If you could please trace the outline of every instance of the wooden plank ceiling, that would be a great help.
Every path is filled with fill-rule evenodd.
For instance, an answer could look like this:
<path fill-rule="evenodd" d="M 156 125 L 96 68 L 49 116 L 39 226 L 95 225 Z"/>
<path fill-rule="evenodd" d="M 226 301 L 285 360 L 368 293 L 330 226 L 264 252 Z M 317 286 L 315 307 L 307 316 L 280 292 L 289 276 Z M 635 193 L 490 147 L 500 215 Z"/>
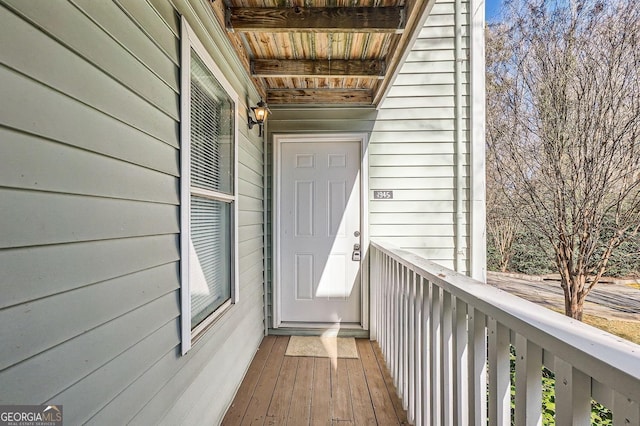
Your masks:
<path fill-rule="evenodd" d="M 253 78 L 264 99 L 271 105 L 283 104 L 292 105 L 375 105 L 380 101 L 427 4 L 428 0 L 212 0 L 211 5 L 220 24 L 226 29 L 228 37 L 247 71 Z"/>

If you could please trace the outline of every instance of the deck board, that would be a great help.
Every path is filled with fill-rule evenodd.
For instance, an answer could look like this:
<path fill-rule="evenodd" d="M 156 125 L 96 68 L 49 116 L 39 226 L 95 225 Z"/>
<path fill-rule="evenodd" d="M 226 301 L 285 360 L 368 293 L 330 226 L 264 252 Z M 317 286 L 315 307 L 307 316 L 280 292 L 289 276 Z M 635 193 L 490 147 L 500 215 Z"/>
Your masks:
<path fill-rule="evenodd" d="M 349 378 L 349 383 L 354 415 L 354 423 L 357 425 L 373 425 L 377 424 L 375 415 L 361 359 L 346 359 Z"/>
<path fill-rule="evenodd" d="M 268 336 L 263 340 L 239 390 L 223 421 L 222 425 L 326 425 L 339 426 L 362 425 L 408 425 L 406 414 L 399 399 L 376 343 L 363 339 L 356 340 L 360 359 L 338 359 L 303 357 L 289 357 L 284 355 L 289 338 L 285 336 Z"/>
<path fill-rule="evenodd" d="M 276 336 L 267 336 L 262 341 L 239 389 L 233 403 L 226 414 L 226 420 L 231 423 L 236 424 L 241 423 L 256 387 L 259 379 L 266 364 L 267 360 L 276 340 Z"/>
<path fill-rule="evenodd" d="M 287 419 L 287 424 L 293 425 L 302 424 L 310 424 L 310 415 L 312 400 L 312 391 L 313 383 L 315 358 L 305 357 L 298 360 L 298 368 L 295 383 L 293 389 L 294 398 L 292 399 Z"/>
<path fill-rule="evenodd" d="M 337 359 L 337 366 L 331 370 L 331 383 L 332 389 L 331 393 L 332 403 L 332 420 L 337 421 L 353 421 L 353 412 L 350 394 L 350 387 L 345 359 Z"/>
<path fill-rule="evenodd" d="M 270 425 L 280 425 L 285 424 L 293 395 L 293 389 L 296 382 L 296 377 L 299 359 L 296 357 L 284 357 L 281 368 L 268 410 L 265 424 Z"/>
<path fill-rule="evenodd" d="M 402 425 L 406 425 L 410 424 L 407 419 L 407 414 L 399 397 L 391 376 L 385 364 L 383 355 L 378 345 L 375 343 L 372 347 L 385 383 L 386 387 L 399 422 Z"/>
<path fill-rule="evenodd" d="M 363 341 L 358 341 L 358 348 L 364 369 L 373 407 L 377 421 L 381 424 L 390 425 L 399 425 L 399 421 L 397 416 L 391 399 L 377 360 L 371 345 Z"/>
<path fill-rule="evenodd" d="M 281 367 L 285 358 L 284 355 L 288 342 L 288 338 L 284 337 L 277 337 L 273 347 L 269 355 L 265 366 L 261 374 L 246 411 L 240 424 L 245 425 L 260 425 L 264 424 L 274 391 Z M 239 424 L 237 423 L 228 423 L 231 424 Z"/>
<path fill-rule="evenodd" d="M 331 367 L 329 358 L 316 358 L 314 365 L 314 374 L 311 413 L 311 426 L 326 426 L 332 424 L 331 391 Z"/>

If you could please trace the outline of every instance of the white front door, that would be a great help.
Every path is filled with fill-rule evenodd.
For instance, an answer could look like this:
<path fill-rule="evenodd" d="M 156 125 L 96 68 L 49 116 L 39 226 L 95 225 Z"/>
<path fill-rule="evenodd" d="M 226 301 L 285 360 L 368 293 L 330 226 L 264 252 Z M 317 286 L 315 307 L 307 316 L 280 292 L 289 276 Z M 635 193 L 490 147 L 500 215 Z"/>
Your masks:
<path fill-rule="evenodd" d="M 279 145 L 279 193 L 277 209 L 279 229 L 279 293 L 280 321 L 287 323 L 299 323 L 303 326 L 312 323 L 361 323 L 361 284 L 359 251 L 357 246 L 361 244 L 361 190 L 360 186 L 361 140 L 339 140 L 334 137 L 323 140 L 315 137 L 308 140 L 283 140 Z"/>

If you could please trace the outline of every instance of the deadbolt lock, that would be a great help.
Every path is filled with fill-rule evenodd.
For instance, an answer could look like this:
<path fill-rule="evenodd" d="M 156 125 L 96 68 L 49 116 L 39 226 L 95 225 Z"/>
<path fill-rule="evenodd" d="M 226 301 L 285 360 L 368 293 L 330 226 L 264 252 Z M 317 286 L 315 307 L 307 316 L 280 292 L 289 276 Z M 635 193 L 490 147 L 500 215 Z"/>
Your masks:
<path fill-rule="evenodd" d="M 355 245 L 354 243 L 353 249 L 352 260 L 355 261 L 360 261 L 361 259 L 360 244 L 356 243 Z"/>

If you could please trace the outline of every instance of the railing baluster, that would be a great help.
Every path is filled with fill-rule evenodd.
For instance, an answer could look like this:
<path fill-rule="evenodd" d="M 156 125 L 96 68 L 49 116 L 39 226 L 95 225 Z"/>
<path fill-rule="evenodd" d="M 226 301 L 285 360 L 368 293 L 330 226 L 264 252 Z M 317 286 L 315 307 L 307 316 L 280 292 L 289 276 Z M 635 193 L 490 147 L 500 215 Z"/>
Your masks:
<path fill-rule="evenodd" d="M 402 266 L 400 263 L 396 263 L 396 268 L 394 274 L 394 298 L 393 296 L 394 304 L 394 348 L 393 346 L 394 356 L 393 368 L 394 376 L 394 384 L 399 394 L 400 393 L 400 389 L 399 385 L 400 381 L 400 339 L 401 332 L 400 327 L 400 275 Z"/>
<path fill-rule="evenodd" d="M 402 347 L 403 353 L 402 362 L 402 385 L 404 398 L 403 399 L 403 406 L 405 410 L 408 410 L 409 383 L 409 329 L 409 277 L 411 272 L 408 266 L 405 270 L 403 282 L 403 297 L 402 301 L 403 305 L 403 343 Z"/>
<path fill-rule="evenodd" d="M 398 391 L 400 398 L 404 398 L 404 378 L 403 374 L 404 364 L 404 273 L 406 269 L 404 265 L 400 265 L 400 272 L 398 276 L 398 345 L 396 349 L 398 352 Z"/>
<path fill-rule="evenodd" d="M 380 263 L 380 276 L 379 297 L 378 301 L 380 308 L 379 310 L 380 314 L 377 319 L 379 328 L 379 338 L 378 343 L 380 348 L 383 355 L 383 357 L 385 352 L 384 348 L 386 341 L 386 335 L 387 331 L 385 328 L 385 323 L 386 313 L 384 307 L 385 297 L 385 293 L 388 283 L 385 278 L 386 278 L 386 262 L 385 255 L 382 251 L 378 250 L 378 259 Z"/>
<path fill-rule="evenodd" d="M 381 313 L 379 309 L 379 302 L 380 298 L 379 291 L 381 282 L 379 273 L 381 265 L 378 258 L 379 254 L 378 250 L 371 248 L 369 249 L 370 259 L 370 275 L 371 285 L 373 285 L 373 289 L 370 289 L 370 303 L 372 304 L 373 310 L 370 314 L 370 318 L 372 319 L 371 326 L 375 329 L 373 334 L 370 335 L 370 339 L 376 341 L 380 341 L 380 336 L 378 335 L 379 325 L 378 320 L 381 316 Z"/>
<path fill-rule="evenodd" d="M 415 379 L 414 372 L 416 368 L 415 357 L 416 336 L 415 319 L 416 314 L 415 309 L 415 298 L 416 294 L 415 289 L 415 272 L 410 270 L 408 278 L 408 307 L 409 313 L 408 317 L 409 321 L 408 326 L 408 358 L 409 362 L 407 371 L 408 391 L 407 397 L 409 422 L 415 424 Z"/>
<path fill-rule="evenodd" d="M 381 318 L 381 338 L 382 336 L 381 348 L 384 358 L 388 365 L 388 355 L 387 346 L 389 337 L 388 317 L 389 317 L 387 308 L 388 296 L 389 283 L 388 274 L 388 257 L 385 253 L 382 256 L 383 269 L 382 272 L 383 279 L 382 298 L 381 302 L 382 304 L 382 312 L 383 318 Z"/>
<path fill-rule="evenodd" d="M 460 298 L 455 298 L 455 311 L 454 338 L 453 342 L 455 346 L 454 351 L 455 355 L 454 402 L 454 414 L 455 416 L 453 424 L 461 425 L 469 425 L 469 420 L 468 411 L 469 405 L 468 400 L 469 392 L 468 357 L 467 310 L 467 306 Z"/>
<path fill-rule="evenodd" d="M 556 424 L 561 425 L 581 425 L 590 424 L 591 403 L 591 387 L 590 378 L 580 371 L 576 369 L 569 363 L 555 356 L 554 362 L 555 378 L 555 390 Z"/>
<path fill-rule="evenodd" d="M 389 335 L 387 339 L 387 356 L 386 360 L 389 367 L 390 373 L 393 373 L 393 356 L 392 349 L 395 331 L 393 327 L 394 325 L 393 319 L 394 319 L 393 303 L 394 287 L 394 264 L 392 258 L 389 256 L 389 267 L 388 274 L 389 276 L 387 298 L 387 326 L 389 331 Z"/>
<path fill-rule="evenodd" d="M 469 324 L 468 328 L 469 344 L 469 383 L 468 387 L 469 391 L 469 424 L 477 426 L 486 426 L 487 422 L 487 344 L 486 315 L 477 309 L 469 307 Z"/>
<path fill-rule="evenodd" d="M 491 425 L 510 425 L 510 367 L 509 344 L 509 330 L 491 317 L 488 321 L 489 339 L 489 419 Z"/>
<path fill-rule="evenodd" d="M 613 426 L 619 426 L 640 425 L 640 404 L 629 399 L 625 396 L 617 392 L 614 392 L 613 410 Z"/>
<path fill-rule="evenodd" d="M 379 340 L 381 350 L 386 338 L 386 331 L 384 325 L 384 319 L 386 315 L 384 311 L 384 291 L 388 283 L 384 279 L 385 275 L 384 268 L 385 268 L 384 255 L 380 250 L 376 250 L 377 257 L 376 258 L 379 265 L 378 270 L 378 288 L 377 292 L 378 316 L 375 318 L 377 322 Z"/>
<path fill-rule="evenodd" d="M 592 380 L 592 398 L 606 407 L 612 409 L 613 405 L 614 395 L 614 391 L 596 380 Z"/>
<path fill-rule="evenodd" d="M 378 307 L 379 296 L 378 291 L 380 287 L 379 272 L 380 265 L 377 259 L 378 251 L 369 249 L 370 265 L 370 274 L 369 279 L 370 283 L 369 296 L 369 310 L 370 308 L 369 317 L 371 319 L 369 329 L 370 334 L 369 338 L 373 341 L 378 340 L 378 331 L 379 329 L 377 319 L 379 316 L 379 305 Z"/>
<path fill-rule="evenodd" d="M 402 336 L 403 332 L 402 327 L 402 274 L 404 267 L 401 263 L 399 266 L 397 277 L 396 309 L 396 325 L 397 329 L 396 352 L 397 353 L 395 375 L 396 373 L 396 388 L 399 395 L 402 399 Z"/>
<path fill-rule="evenodd" d="M 393 304 L 394 279 L 393 272 L 394 264 L 392 259 L 389 255 L 388 260 L 388 265 L 387 270 L 388 278 L 386 304 L 387 317 L 386 322 L 386 326 L 388 331 L 388 335 L 386 341 L 386 360 L 390 368 L 390 372 L 392 372 L 393 361 L 392 346 L 394 337 L 393 318 L 393 309 L 392 302 Z"/>
<path fill-rule="evenodd" d="M 406 339 L 407 327 L 406 296 L 407 296 L 406 289 L 406 278 L 408 269 L 403 265 L 401 279 L 401 297 L 399 301 L 400 303 L 400 321 L 401 325 L 400 332 L 400 342 L 399 349 L 401 353 L 400 355 L 399 374 L 400 381 L 399 384 L 399 389 L 403 402 L 403 407 L 406 411 L 406 367 L 406 359 L 407 353 L 406 349 L 407 343 Z"/>
<path fill-rule="evenodd" d="M 414 274 L 415 295 L 414 302 L 415 318 L 414 316 L 415 332 L 415 348 L 414 359 L 415 363 L 414 378 L 414 405 L 415 409 L 414 422 L 415 426 L 420 426 L 424 425 L 422 415 L 423 411 L 422 396 L 422 344 L 423 340 L 422 327 L 422 310 L 423 302 L 422 279 L 418 274 Z"/>
<path fill-rule="evenodd" d="M 385 294 L 385 327 L 387 330 L 387 335 L 385 338 L 385 352 L 384 356 L 389 366 L 389 371 L 391 371 L 392 360 L 391 349 L 391 340 L 393 337 L 393 325 L 391 322 L 393 315 L 391 311 L 391 305 L 393 290 L 393 282 L 392 261 L 390 256 L 387 256 L 386 262 L 386 269 L 385 273 L 387 282 Z"/>
<path fill-rule="evenodd" d="M 542 414 L 541 410 L 542 400 L 542 348 L 527 340 L 523 335 L 516 334 L 516 362 L 515 385 L 516 390 L 515 399 L 515 422 L 518 425 L 535 426 L 542 426 Z"/>
<path fill-rule="evenodd" d="M 386 283 L 384 279 L 384 255 L 380 250 L 374 249 L 376 254 L 375 258 L 378 263 L 378 278 L 379 284 L 377 288 L 377 294 L 378 314 L 375 318 L 377 323 L 378 331 L 378 339 L 377 339 L 380 349 L 382 349 L 384 342 L 384 334 L 385 332 L 383 324 L 384 319 L 385 315 L 383 307 L 383 302 L 384 298 L 383 295 L 385 286 L 386 288 Z"/>
<path fill-rule="evenodd" d="M 431 416 L 432 412 L 431 405 L 431 398 L 432 390 L 431 386 L 432 380 L 432 376 L 431 361 L 433 352 L 431 345 L 431 319 L 432 315 L 431 308 L 431 283 L 425 278 L 421 278 L 421 285 L 423 294 L 422 299 L 422 349 L 421 365 L 422 375 L 422 402 L 423 412 L 422 421 L 424 425 L 431 425 Z"/>
<path fill-rule="evenodd" d="M 392 339 L 393 331 L 391 321 L 392 316 L 390 304 L 393 284 L 392 279 L 392 267 L 391 260 L 390 256 L 387 256 L 386 278 L 387 282 L 386 286 L 385 305 L 385 327 L 387 331 L 387 335 L 385 339 L 385 359 L 388 366 L 392 366 L 391 365 L 390 343 Z"/>
<path fill-rule="evenodd" d="M 395 372 L 395 386 L 400 397 L 402 397 L 401 380 L 401 344 L 402 340 L 401 311 L 402 304 L 401 301 L 402 296 L 401 291 L 401 280 L 400 276 L 402 272 L 403 266 L 399 263 L 396 278 L 395 313 L 396 333 L 395 350 L 396 352 L 394 374 Z"/>
<path fill-rule="evenodd" d="M 431 324 L 432 328 L 431 333 L 431 366 L 432 386 L 431 390 L 432 394 L 431 402 L 432 416 L 432 425 L 437 425 L 441 424 L 442 416 L 442 386 L 443 382 L 442 369 L 442 347 L 441 324 L 441 310 L 440 287 L 430 283 L 431 291 Z"/>
<path fill-rule="evenodd" d="M 454 376 L 453 353 L 453 310 L 451 294 L 443 290 L 442 295 L 442 363 L 443 392 L 442 395 L 443 408 L 442 415 L 444 425 L 452 425 L 453 415 L 453 384 Z"/>

